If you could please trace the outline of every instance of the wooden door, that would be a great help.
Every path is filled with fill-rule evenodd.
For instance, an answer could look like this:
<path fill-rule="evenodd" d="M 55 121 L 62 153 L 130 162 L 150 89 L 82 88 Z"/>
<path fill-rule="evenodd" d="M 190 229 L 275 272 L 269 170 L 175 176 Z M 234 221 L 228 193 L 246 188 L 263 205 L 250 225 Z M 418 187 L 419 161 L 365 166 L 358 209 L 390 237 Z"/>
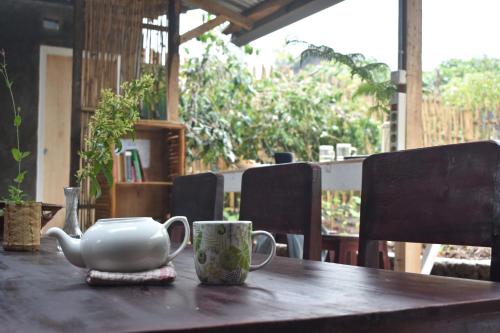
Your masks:
<path fill-rule="evenodd" d="M 41 57 L 45 57 L 45 61 L 40 61 L 46 65 L 40 67 L 41 80 L 40 87 L 41 100 L 40 104 L 39 131 L 43 131 L 43 135 L 39 137 L 39 155 L 38 161 L 42 164 L 39 174 L 41 178 L 37 184 L 42 186 L 38 193 L 39 199 L 44 202 L 64 205 L 64 197 L 63 188 L 69 185 L 70 155 L 71 96 L 72 82 L 72 56 L 68 53 L 69 49 L 61 49 L 67 52 L 41 52 Z M 63 208 L 44 229 L 53 226 L 64 226 L 64 210 Z"/>

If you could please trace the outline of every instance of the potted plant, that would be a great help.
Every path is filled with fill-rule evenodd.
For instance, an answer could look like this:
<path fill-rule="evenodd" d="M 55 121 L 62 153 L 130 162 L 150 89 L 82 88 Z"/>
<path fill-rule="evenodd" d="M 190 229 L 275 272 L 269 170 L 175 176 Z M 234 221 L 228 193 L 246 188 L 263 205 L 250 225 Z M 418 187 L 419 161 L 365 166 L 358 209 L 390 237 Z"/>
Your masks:
<path fill-rule="evenodd" d="M 152 75 L 147 74 L 136 80 L 130 82 L 126 82 L 121 85 L 121 94 L 119 95 L 108 89 L 102 91 L 99 103 L 89 123 L 89 134 L 85 141 L 86 149 L 79 152 L 82 159 L 82 166 L 77 175 L 78 182 L 81 184 L 84 180 L 88 179 L 90 183 L 90 195 L 96 198 L 101 195 L 101 188 L 98 177 L 102 174 L 110 187 L 114 181 L 112 172 L 113 168 L 113 152 L 122 150 L 120 139 L 128 135 L 134 135 L 134 123 L 140 119 L 140 111 L 139 107 L 142 100 L 146 97 L 151 95 L 153 91 L 154 81 Z"/>
<path fill-rule="evenodd" d="M 26 175 L 27 170 L 22 170 L 21 164 L 24 159 L 29 156 L 30 152 L 21 150 L 19 131 L 22 121 L 20 108 L 16 106 L 12 88 L 13 83 L 9 78 L 7 70 L 6 58 L 4 50 L 0 50 L 0 75 L 5 83 L 8 90 L 12 106 L 13 118 L 13 125 L 15 129 L 16 137 L 16 146 L 11 149 L 11 153 L 14 160 L 17 164 L 17 174 L 13 181 L 14 184 L 9 186 L 8 191 L 8 195 L 5 199 L 4 216 L 4 229 L 3 246 L 5 250 L 32 251 L 38 251 L 40 244 L 40 233 L 42 213 L 42 207 L 41 203 L 25 200 L 26 196 L 21 187 Z"/>

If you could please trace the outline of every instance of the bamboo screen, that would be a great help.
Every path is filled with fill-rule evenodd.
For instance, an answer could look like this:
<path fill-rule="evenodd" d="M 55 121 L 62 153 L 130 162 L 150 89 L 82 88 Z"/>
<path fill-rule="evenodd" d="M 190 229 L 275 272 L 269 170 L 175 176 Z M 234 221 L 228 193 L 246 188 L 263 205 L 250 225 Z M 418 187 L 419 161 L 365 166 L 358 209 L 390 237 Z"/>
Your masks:
<path fill-rule="evenodd" d="M 85 149 L 84 142 L 89 130 L 88 125 L 93 112 L 98 102 L 102 89 L 111 89 L 118 92 L 121 83 L 138 77 L 145 64 L 150 64 L 146 71 L 153 73 L 161 72 L 166 52 L 166 28 L 167 22 L 165 17 L 168 2 L 164 0 L 85 0 L 84 35 L 82 61 L 82 73 L 81 82 L 82 90 L 81 99 L 82 149 Z M 80 222 L 83 230 L 87 229 L 94 221 L 95 213 L 95 202 L 89 197 L 89 183 L 83 183 L 80 201 Z"/>
<path fill-rule="evenodd" d="M 483 140 L 500 140 L 500 107 L 495 108 L 488 110 L 475 109 L 471 108 L 467 109 L 458 108 L 445 105 L 436 98 L 428 98 L 423 100 L 422 111 L 422 115 L 424 138 L 424 146 L 433 146 L 447 144 L 467 142 Z"/>
<path fill-rule="evenodd" d="M 167 49 L 168 35 L 166 30 L 156 29 L 143 29 L 143 47 L 141 57 L 142 60 L 140 69 L 141 73 L 149 73 L 153 75 L 155 79 L 155 94 L 149 98 L 151 99 L 144 102 L 141 114 L 142 118 L 167 120 L 166 110 L 167 106 L 166 99 L 166 67 Z M 165 15 L 157 18 L 145 18 L 143 21 L 143 26 L 150 27 L 150 26 L 163 27 L 167 27 L 167 19 Z"/>

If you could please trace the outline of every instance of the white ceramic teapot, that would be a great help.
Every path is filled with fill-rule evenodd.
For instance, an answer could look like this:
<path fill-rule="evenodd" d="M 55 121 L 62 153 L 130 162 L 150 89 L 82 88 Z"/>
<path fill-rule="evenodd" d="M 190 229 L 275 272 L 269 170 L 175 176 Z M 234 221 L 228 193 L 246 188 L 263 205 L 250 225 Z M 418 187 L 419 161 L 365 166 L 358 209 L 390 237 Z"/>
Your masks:
<path fill-rule="evenodd" d="M 176 216 L 161 224 L 148 217 L 102 219 L 98 221 L 84 233 L 81 239 L 70 238 L 62 229 L 54 227 L 47 230 L 47 235 L 57 238 L 65 256 L 73 265 L 101 271 L 114 272 L 135 272 L 158 268 L 169 262 L 183 250 L 189 240 L 190 230 L 187 218 L 183 216 Z M 174 221 L 179 221 L 183 223 L 185 230 L 185 235 L 182 243 L 176 251 L 170 254 L 170 240 L 167 230 Z"/>

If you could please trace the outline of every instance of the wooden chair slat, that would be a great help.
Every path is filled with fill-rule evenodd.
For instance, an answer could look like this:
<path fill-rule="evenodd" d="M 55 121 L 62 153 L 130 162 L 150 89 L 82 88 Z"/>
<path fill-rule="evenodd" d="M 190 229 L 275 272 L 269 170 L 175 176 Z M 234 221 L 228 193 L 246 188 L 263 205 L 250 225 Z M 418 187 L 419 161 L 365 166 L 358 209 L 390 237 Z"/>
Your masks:
<path fill-rule="evenodd" d="M 209 220 L 222 220 L 223 216 L 224 194 L 223 190 L 224 184 L 224 179 L 222 175 L 210 172 L 176 177 L 173 183 L 171 201 L 171 216 L 186 216 L 191 227 L 194 221 Z M 170 235 L 174 242 L 182 239 L 182 235 L 180 235 L 175 231 Z"/>
<path fill-rule="evenodd" d="M 374 266 L 376 262 L 372 252 L 376 245 L 372 241 L 381 240 L 493 247 L 494 257 L 491 263 L 496 264 L 496 252 L 500 218 L 500 146 L 492 141 L 458 144 L 372 155 L 363 162 L 362 195 L 360 233 L 359 264 L 365 266 Z M 499 281 L 500 276 L 492 276 L 492 280 Z"/>
<path fill-rule="evenodd" d="M 252 220 L 254 230 L 264 230 L 274 233 L 287 234 L 304 234 L 304 250 L 303 255 L 304 259 L 320 260 L 321 244 L 321 170 L 318 165 L 307 163 L 290 163 L 278 165 L 247 169 L 242 176 L 242 183 L 240 213 L 240 220 Z"/>

